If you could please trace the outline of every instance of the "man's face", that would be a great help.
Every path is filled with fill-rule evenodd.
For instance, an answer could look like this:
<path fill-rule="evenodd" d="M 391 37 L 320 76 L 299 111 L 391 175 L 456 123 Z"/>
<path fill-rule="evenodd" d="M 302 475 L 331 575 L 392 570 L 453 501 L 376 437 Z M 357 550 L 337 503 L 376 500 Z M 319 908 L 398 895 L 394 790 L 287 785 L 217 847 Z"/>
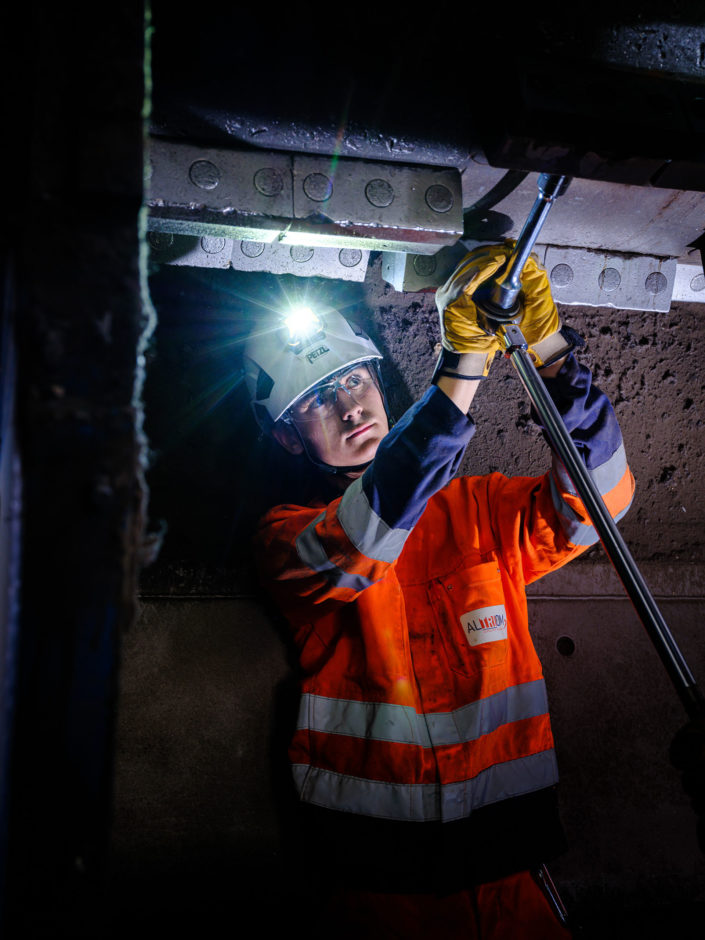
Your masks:
<path fill-rule="evenodd" d="M 380 442 L 389 430 L 387 416 L 382 396 L 373 375 L 365 364 L 361 364 L 317 386 L 315 390 L 297 401 L 290 410 L 290 415 L 310 454 L 326 464 L 337 467 L 358 465 L 372 460 Z"/>

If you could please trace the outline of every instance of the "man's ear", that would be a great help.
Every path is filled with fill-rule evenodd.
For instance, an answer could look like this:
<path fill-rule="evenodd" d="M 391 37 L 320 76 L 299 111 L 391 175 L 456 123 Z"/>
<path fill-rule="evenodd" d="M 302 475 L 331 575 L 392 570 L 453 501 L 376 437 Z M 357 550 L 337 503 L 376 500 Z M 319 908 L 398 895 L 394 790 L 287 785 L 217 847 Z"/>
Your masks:
<path fill-rule="evenodd" d="M 278 421 L 273 427 L 271 432 L 273 436 L 282 447 L 290 453 L 296 455 L 300 455 L 304 449 L 297 431 L 291 426 L 282 421 Z"/>

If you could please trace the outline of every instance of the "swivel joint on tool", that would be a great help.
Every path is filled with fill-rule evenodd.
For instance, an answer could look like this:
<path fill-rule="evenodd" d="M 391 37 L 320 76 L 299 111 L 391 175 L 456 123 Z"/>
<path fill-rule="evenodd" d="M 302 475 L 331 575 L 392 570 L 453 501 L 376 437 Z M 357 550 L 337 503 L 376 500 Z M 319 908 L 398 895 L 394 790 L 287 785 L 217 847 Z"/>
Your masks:
<path fill-rule="evenodd" d="M 473 300 L 484 321 L 483 326 L 491 333 L 496 333 L 499 327 L 512 323 L 517 323 L 522 311 L 521 274 L 535 243 L 542 226 L 555 199 L 565 192 L 570 182 L 570 177 L 548 174 L 540 174 L 538 182 L 538 196 L 516 242 L 514 250 L 501 270 L 477 289 L 473 296 Z"/>

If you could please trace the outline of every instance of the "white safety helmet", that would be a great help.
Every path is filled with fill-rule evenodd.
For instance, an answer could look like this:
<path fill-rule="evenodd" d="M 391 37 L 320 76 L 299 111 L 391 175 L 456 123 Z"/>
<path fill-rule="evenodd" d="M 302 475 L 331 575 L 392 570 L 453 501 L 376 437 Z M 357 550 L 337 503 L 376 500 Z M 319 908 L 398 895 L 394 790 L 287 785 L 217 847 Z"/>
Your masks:
<path fill-rule="evenodd" d="M 376 346 L 362 329 L 347 320 L 333 308 L 317 309 L 315 313 L 308 307 L 299 307 L 276 319 L 268 318 L 252 332 L 244 348 L 245 377 L 256 419 L 263 428 L 268 430 L 283 417 L 293 403 L 320 382 L 345 368 L 359 363 L 380 360 L 382 355 Z"/>

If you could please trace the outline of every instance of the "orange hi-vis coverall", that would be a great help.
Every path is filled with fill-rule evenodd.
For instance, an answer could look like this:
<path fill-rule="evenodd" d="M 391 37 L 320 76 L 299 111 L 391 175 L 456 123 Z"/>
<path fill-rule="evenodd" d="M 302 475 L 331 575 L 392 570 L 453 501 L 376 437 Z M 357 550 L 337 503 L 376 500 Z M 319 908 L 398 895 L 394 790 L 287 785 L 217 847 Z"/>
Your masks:
<path fill-rule="evenodd" d="M 598 539 L 563 467 L 554 456 L 552 469 L 540 477 L 455 476 L 475 424 L 435 386 L 399 420 L 381 443 L 373 463 L 342 495 L 326 504 L 277 506 L 262 518 L 256 548 L 264 582 L 290 623 L 300 660 L 302 692 L 298 721 L 289 752 L 300 800 L 351 821 L 376 820 L 394 824 L 425 824 L 434 830 L 490 814 L 491 825 L 481 838 L 463 841 L 465 856 L 485 852 L 493 839 L 499 840 L 502 858 L 484 873 L 481 865 L 471 880 L 484 880 L 543 861 L 534 826 L 529 846 L 511 847 L 518 806 L 531 813 L 529 797 L 553 790 L 557 771 L 542 668 L 529 633 L 525 586 L 576 557 Z M 612 515 L 619 519 L 632 501 L 633 483 L 613 409 L 588 372 L 571 355 L 556 378 L 544 380 Z M 504 825 L 496 808 L 508 809 Z M 411 828 L 420 838 L 425 825 Z"/>

